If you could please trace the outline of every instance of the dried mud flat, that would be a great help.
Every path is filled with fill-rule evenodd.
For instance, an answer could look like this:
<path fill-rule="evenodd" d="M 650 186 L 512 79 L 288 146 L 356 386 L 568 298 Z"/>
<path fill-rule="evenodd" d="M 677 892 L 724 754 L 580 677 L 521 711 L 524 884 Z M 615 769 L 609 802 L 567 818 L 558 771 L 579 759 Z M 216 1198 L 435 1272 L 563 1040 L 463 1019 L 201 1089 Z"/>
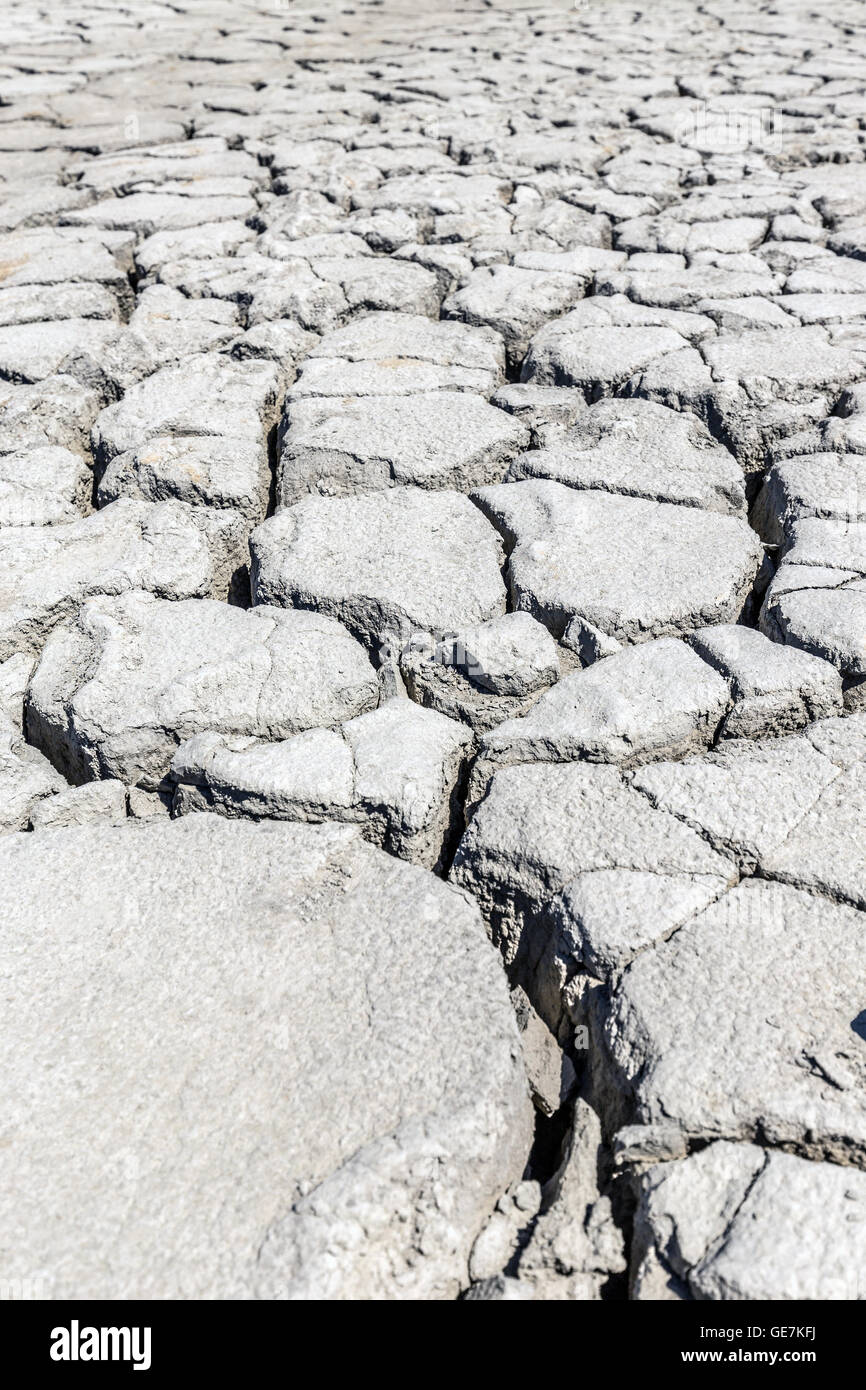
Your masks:
<path fill-rule="evenodd" d="M 0 75 L 0 889 L 5 1123 L 0 1153 L 0 1276 L 24 1298 L 503 1299 L 845 1299 L 866 1297 L 866 126 L 866 13 L 862 4 L 600 4 L 219 3 L 38 6 L 12 2 Z"/>

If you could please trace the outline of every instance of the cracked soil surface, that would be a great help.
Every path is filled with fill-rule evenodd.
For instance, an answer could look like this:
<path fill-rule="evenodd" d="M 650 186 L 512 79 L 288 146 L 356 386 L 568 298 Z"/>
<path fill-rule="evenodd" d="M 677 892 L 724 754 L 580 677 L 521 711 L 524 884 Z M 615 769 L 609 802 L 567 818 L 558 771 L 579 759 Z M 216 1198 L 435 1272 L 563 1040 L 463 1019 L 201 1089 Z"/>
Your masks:
<path fill-rule="evenodd" d="M 813 3 L 458 0 L 429 8 L 401 0 L 141 0 L 54 6 L 9 0 L 0 86 L 0 891 L 6 1118 L 0 1156 L 0 1274 L 26 1297 L 118 1299 L 823 1300 L 866 1298 L 866 5 Z"/>

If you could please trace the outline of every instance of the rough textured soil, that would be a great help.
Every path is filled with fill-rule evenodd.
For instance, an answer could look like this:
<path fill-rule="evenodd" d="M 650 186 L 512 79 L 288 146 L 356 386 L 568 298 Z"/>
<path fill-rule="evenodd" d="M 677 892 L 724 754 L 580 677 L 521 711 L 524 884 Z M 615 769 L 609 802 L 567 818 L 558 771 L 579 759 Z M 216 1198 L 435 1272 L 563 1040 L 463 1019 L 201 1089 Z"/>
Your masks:
<path fill-rule="evenodd" d="M 866 6 L 793 3 L 454 3 L 431 7 L 391 0 L 28 5 L 11 0 L 0 80 L 0 892 L 5 1126 L 0 1152 L 0 1276 L 16 1296 L 60 1298 L 864 1299 L 866 1294 Z"/>

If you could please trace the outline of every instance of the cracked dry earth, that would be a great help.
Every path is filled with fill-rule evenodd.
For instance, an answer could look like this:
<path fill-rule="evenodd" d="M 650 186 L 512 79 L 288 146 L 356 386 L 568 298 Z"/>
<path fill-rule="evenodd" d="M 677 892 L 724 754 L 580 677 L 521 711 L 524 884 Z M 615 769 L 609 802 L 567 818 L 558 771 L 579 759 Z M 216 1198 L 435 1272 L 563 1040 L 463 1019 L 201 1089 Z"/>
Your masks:
<path fill-rule="evenodd" d="M 26 1295 L 86 1298 L 832 1299 L 866 1297 L 866 768 L 866 7 L 744 3 L 451 4 L 81 3 L 9 5 L 0 80 L 0 819 L 6 1125 L 0 1152 L 0 1272 Z"/>

